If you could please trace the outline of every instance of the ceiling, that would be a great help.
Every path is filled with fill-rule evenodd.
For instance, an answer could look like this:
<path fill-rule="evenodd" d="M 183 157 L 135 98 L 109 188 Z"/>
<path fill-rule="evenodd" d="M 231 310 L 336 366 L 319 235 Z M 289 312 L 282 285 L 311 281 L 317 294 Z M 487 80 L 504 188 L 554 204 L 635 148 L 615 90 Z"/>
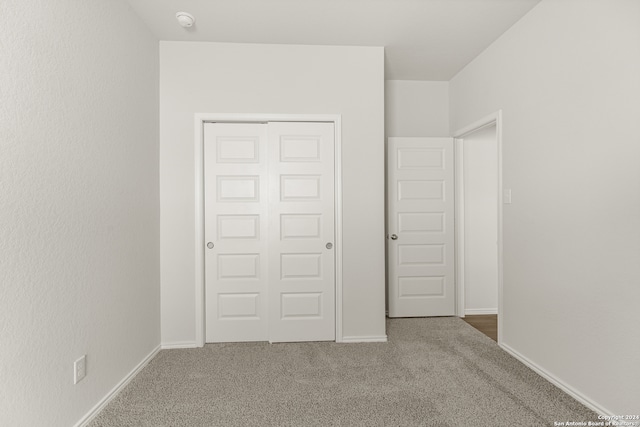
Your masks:
<path fill-rule="evenodd" d="M 179 0 L 128 0 L 132 7 L 160 40 L 284 44 L 374 46 L 385 46 L 385 67 L 386 79 L 448 81 L 459 71 L 537 4 L 541 0 Z M 179 26 L 175 18 L 177 11 L 190 12 L 196 19 L 195 26 L 188 30 Z"/>

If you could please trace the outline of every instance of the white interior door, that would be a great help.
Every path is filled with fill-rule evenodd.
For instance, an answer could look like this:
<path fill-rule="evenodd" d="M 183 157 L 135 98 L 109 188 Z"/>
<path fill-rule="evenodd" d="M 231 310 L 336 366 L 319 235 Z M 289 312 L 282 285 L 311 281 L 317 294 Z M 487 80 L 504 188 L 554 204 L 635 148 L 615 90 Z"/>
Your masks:
<path fill-rule="evenodd" d="M 264 341 L 268 339 L 268 185 L 267 126 L 263 124 L 236 124 L 206 123 L 204 133 L 205 238 L 206 244 L 205 259 L 206 342 Z"/>
<path fill-rule="evenodd" d="M 334 216 L 334 146 L 333 123 L 273 123 L 265 124 L 205 124 L 204 138 L 205 172 L 205 240 L 207 244 L 205 257 L 206 342 L 265 341 L 278 342 L 335 340 Z"/>
<path fill-rule="evenodd" d="M 269 288 L 270 297 L 269 338 L 270 342 L 295 341 L 335 341 L 335 280 L 334 233 L 334 123 L 290 123 L 280 122 L 269 124 L 270 188 L 269 213 L 270 217 L 269 234 L 269 255 L 270 259 Z"/>
<path fill-rule="evenodd" d="M 454 185 L 453 138 L 388 138 L 387 174 L 388 220 L 388 301 L 389 317 L 447 316 L 455 314 L 454 251 Z"/>

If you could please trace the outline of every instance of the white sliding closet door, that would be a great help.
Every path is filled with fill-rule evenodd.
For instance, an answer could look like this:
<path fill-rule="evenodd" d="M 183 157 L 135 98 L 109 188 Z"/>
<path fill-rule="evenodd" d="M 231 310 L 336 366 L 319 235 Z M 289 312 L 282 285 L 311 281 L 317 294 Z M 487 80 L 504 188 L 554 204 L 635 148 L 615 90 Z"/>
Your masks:
<path fill-rule="evenodd" d="M 206 342 L 264 341 L 268 339 L 268 325 L 267 321 L 268 305 L 267 287 L 268 283 L 268 183 L 267 126 L 263 124 L 229 124 L 205 123 L 204 139 L 205 239 L 206 243 L 205 260 Z"/>
<path fill-rule="evenodd" d="M 270 297 L 269 338 L 270 342 L 295 341 L 318 341 L 335 340 L 334 221 L 334 125 L 330 123 L 291 123 L 280 122 L 269 124 L 270 188 L 269 213 L 269 293 Z"/>
<path fill-rule="evenodd" d="M 263 124 L 205 123 L 205 239 L 207 246 L 205 258 L 206 342 L 263 341 L 278 342 L 335 340 L 334 180 L 334 123 L 302 123 L 274 122 Z"/>

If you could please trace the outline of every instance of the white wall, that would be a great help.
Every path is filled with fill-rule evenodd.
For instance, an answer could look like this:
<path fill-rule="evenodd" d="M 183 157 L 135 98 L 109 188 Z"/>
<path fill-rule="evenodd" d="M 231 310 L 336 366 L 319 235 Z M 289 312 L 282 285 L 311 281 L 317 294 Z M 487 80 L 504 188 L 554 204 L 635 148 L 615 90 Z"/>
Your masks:
<path fill-rule="evenodd" d="M 0 201 L 0 426 L 70 426 L 81 418 L 142 360 L 160 343 L 159 286 L 158 92 L 158 43 L 129 9 L 125 1 L 69 1 L 2 0 L 0 12 Z M 87 378 L 73 386 L 72 362 L 87 353 Z"/>
<path fill-rule="evenodd" d="M 231 44 L 199 42 L 160 42 L 161 236 L 162 340 L 165 345 L 194 344 L 195 338 L 194 133 L 194 113 L 253 113 L 342 114 L 342 120 L 344 265 L 343 284 L 343 336 L 385 336 L 384 297 L 384 93 L 383 48 Z"/>
<path fill-rule="evenodd" d="M 449 136 L 449 83 L 440 81 L 418 81 L 386 80 L 385 85 L 385 105 L 386 135 L 393 137 Z"/>
<path fill-rule="evenodd" d="M 465 137 L 463 141 L 464 199 L 464 274 L 465 314 L 490 314 L 497 313 L 498 301 L 498 282 L 497 253 L 498 187 L 496 126 L 490 126 Z"/>
<path fill-rule="evenodd" d="M 504 343 L 604 410 L 617 414 L 640 414 L 640 261 L 640 24 L 640 2 L 633 0 L 544 0 L 450 81 L 452 130 L 459 129 L 499 109 L 503 109 L 504 187 L 513 190 L 513 204 L 504 206 Z"/>

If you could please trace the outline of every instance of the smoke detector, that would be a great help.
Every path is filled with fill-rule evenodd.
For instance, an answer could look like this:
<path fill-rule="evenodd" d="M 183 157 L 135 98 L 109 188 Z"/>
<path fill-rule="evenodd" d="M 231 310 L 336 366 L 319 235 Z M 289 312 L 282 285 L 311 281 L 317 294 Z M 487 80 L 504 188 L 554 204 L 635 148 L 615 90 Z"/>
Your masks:
<path fill-rule="evenodd" d="M 181 26 L 185 28 L 189 28 L 193 26 L 195 22 L 195 18 L 190 14 L 186 12 L 180 12 L 176 13 L 176 18 L 178 22 Z"/>

